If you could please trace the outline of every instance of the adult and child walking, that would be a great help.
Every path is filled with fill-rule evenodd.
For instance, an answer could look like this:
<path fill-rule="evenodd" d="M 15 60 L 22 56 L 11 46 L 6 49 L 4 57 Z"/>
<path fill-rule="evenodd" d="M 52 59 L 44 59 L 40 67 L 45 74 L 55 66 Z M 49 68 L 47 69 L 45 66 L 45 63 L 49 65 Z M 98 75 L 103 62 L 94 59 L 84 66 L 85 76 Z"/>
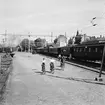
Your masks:
<path fill-rule="evenodd" d="M 50 73 L 54 74 L 55 66 L 54 62 L 56 61 L 52 58 L 51 57 L 49 65 L 50 67 Z M 59 55 L 58 58 L 60 62 L 60 66 L 63 71 L 64 69 L 65 64 L 64 61 L 64 56 Z M 42 74 L 45 74 L 46 72 L 46 65 L 45 58 L 43 58 L 42 63 L 41 67 L 42 65 Z"/>

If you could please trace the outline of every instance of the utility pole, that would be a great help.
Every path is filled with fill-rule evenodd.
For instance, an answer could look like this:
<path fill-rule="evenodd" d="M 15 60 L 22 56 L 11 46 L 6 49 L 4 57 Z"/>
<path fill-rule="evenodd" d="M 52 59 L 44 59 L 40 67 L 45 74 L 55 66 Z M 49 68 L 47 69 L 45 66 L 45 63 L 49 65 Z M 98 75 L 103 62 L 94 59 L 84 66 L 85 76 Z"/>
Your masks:
<path fill-rule="evenodd" d="M 66 44 L 67 46 L 67 39 L 66 32 L 65 32 Z"/>
<path fill-rule="evenodd" d="M 26 38 L 25 40 L 25 53 L 26 51 Z"/>
<path fill-rule="evenodd" d="M 5 30 L 5 44 L 6 42 L 7 30 Z"/>
<path fill-rule="evenodd" d="M 102 58 L 101 66 L 99 76 L 99 78 L 101 78 L 102 70 L 104 62 L 105 54 L 105 45 L 104 45 Z"/>
<path fill-rule="evenodd" d="M 3 53 L 4 51 L 4 42 L 5 42 L 3 38 Z"/>
<path fill-rule="evenodd" d="M 51 41 L 52 43 L 53 33 L 53 32 L 51 32 Z"/>
<path fill-rule="evenodd" d="M 66 31 L 65 33 L 65 38 L 66 36 Z"/>
<path fill-rule="evenodd" d="M 29 36 L 29 53 L 30 51 L 30 32 L 28 36 Z"/>
<path fill-rule="evenodd" d="M 103 81 L 103 79 L 101 77 L 103 67 L 105 56 L 105 44 L 103 48 L 103 53 L 102 58 L 100 70 L 99 74 L 99 78 L 95 78 L 95 80 Z M 94 19 L 93 17 L 91 22 L 93 26 L 96 26 L 98 24 L 94 24 L 93 20 L 94 20 L 98 17 L 94 17 Z"/>

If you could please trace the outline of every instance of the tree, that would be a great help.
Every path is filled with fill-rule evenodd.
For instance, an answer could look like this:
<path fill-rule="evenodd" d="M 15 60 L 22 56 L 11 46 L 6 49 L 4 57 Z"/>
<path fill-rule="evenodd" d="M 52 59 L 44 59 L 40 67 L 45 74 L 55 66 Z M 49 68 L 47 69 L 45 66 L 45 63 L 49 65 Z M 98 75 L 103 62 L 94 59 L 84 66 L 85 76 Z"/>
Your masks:
<path fill-rule="evenodd" d="M 75 37 L 75 42 L 73 43 L 77 44 L 80 44 L 81 43 L 81 39 L 82 39 L 81 35 L 79 35 Z"/>
<path fill-rule="evenodd" d="M 54 41 L 55 45 L 56 44 L 58 40 L 57 37 Z"/>
<path fill-rule="evenodd" d="M 32 51 L 35 46 L 34 41 L 32 40 L 30 40 L 30 50 Z"/>
<path fill-rule="evenodd" d="M 23 50 L 24 51 L 28 51 L 29 47 L 29 39 L 23 39 L 20 44 Z"/>
<path fill-rule="evenodd" d="M 45 39 L 37 38 L 34 42 L 36 47 L 45 47 L 47 43 Z"/>
<path fill-rule="evenodd" d="M 68 42 L 68 46 L 73 44 L 73 38 L 70 38 Z"/>
<path fill-rule="evenodd" d="M 79 34 L 79 31 L 77 30 L 76 36 L 80 35 Z"/>
<path fill-rule="evenodd" d="M 75 43 L 74 41 L 75 44 L 80 44 L 81 42 L 82 36 L 80 35 L 78 29 L 77 31 L 75 39 Z"/>

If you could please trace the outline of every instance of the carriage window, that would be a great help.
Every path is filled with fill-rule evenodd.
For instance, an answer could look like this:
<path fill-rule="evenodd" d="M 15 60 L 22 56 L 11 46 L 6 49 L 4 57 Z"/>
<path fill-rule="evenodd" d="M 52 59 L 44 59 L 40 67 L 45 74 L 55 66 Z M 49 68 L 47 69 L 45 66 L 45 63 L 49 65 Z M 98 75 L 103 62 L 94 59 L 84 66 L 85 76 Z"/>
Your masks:
<path fill-rule="evenodd" d="M 80 48 L 80 53 L 82 50 L 82 48 Z"/>
<path fill-rule="evenodd" d="M 76 48 L 74 49 L 75 51 L 76 53 Z"/>
<path fill-rule="evenodd" d="M 77 51 L 79 52 L 79 47 Z"/>
<path fill-rule="evenodd" d="M 103 53 L 103 50 L 100 50 L 101 53 Z"/>
<path fill-rule="evenodd" d="M 81 48 L 79 48 L 79 52 L 81 52 Z"/>
<path fill-rule="evenodd" d="M 82 47 L 81 49 L 82 53 L 84 50 Z"/>
<path fill-rule="evenodd" d="M 91 52 L 91 48 L 89 48 L 89 52 Z"/>
<path fill-rule="evenodd" d="M 77 52 L 79 52 L 79 48 L 77 48 Z"/>
<path fill-rule="evenodd" d="M 76 52 L 78 52 L 78 48 L 77 47 Z"/>
<path fill-rule="evenodd" d="M 95 50 L 97 53 L 97 48 Z"/>
<path fill-rule="evenodd" d="M 92 51 L 95 52 L 95 48 L 92 48 Z"/>
<path fill-rule="evenodd" d="M 78 52 L 80 52 L 80 48 L 79 47 Z"/>
<path fill-rule="evenodd" d="M 85 49 L 84 47 L 84 51 L 85 53 Z"/>

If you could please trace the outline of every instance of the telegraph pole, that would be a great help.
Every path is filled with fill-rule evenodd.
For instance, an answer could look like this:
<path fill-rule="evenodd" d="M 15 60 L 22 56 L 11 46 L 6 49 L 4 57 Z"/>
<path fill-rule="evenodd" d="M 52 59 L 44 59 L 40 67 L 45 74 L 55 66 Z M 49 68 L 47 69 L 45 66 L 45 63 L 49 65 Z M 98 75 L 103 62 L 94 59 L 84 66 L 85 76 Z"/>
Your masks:
<path fill-rule="evenodd" d="M 99 76 L 99 78 L 101 78 L 102 70 L 104 62 L 105 54 L 105 45 L 104 45 L 102 58 L 101 66 Z"/>
<path fill-rule="evenodd" d="M 66 31 L 65 33 L 65 38 L 66 36 Z"/>
<path fill-rule="evenodd" d="M 4 42 L 5 42 L 3 38 L 3 53 L 4 51 Z"/>
<path fill-rule="evenodd" d="M 52 43 L 53 33 L 53 32 L 51 32 L 51 41 Z"/>
<path fill-rule="evenodd" d="M 30 32 L 28 36 L 29 36 L 29 53 L 30 51 Z"/>
<path fill-rule="evenodd" d="M 5 32 L 4 37 L 5 35 L 4 41 L 4 45 L 6 45 L 7 38 L 6 40 L 7 33 L 7 30 L 5 30 Z"/>
<path fill-rule="evenodd" d="M 3 40 L 3 51 L 4 53 L 4 48 L 6 44 L 6 40 L 7 30 L 5 30 L 5 32 Z"/>
<path fill-rule="evenodd" d="M 98 79 L 99 81 L 103 81 L 103 79 L 101 77 L 103 67 L 105 56 L 105 46 L 104 44 L 103 51 L 102 58 L 100 70 L 99 74 L 99 78 L 95 78 L 96 82 Z M 94 24 L 93 20 L 94 20 L 98 17 L 94 17 L 94 19 L 93 17 L 91 22 L 93 26 L 96 26 L 98 24 Z"/>
<path fill-rule="evenodd" d="M 67 39 L 66 33 L 65 31 L 65 35 L 66 39 Z M 66 41 L 66 46 L 67 44 L 67 40 Z"/>

